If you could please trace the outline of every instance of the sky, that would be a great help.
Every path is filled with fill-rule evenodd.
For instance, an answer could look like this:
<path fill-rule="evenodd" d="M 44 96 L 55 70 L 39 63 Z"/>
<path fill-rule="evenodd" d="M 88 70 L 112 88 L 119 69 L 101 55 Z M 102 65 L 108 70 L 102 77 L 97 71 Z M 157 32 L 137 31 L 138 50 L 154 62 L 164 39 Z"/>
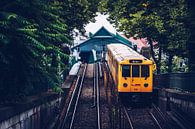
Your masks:
<path fill-rule="evenodd" d="M 96 22 L 95 23 L 91 22 L 85 26 L 86 33 L 88 34 L 90 31 L 93 35 L 94 34 L 103 26 L 110 32 L 114 34 L 116 34 L 116 30 L 109 22 L 106 18 L 109 16 L 107 15 L 103 15 L 99 13 L 97 13 L 97 16 L 95 18 Z M 80 36 L 78 36 L 74 38 L 74 44 L 76 45 L 83 42 L 85 39 L 86 41 L 86 38 L 80 39 Z"/>
<path fill-rule="evenodd" d="M 116 33 L 116 29 L 112 26 L 106 18 L 109 16 L 107 15 L 103 15 L 99 13 L 97 13 L 99 14 L 95 17 L 96 21 L 95 23 L 89 22 L 91 23 L 87 24 L 85 28 L 87 32 L 89 32 L 93 33 L 93 34 L 103 26 L 109 31 L 110 31 L 110 32 L 115 34 Z"/>

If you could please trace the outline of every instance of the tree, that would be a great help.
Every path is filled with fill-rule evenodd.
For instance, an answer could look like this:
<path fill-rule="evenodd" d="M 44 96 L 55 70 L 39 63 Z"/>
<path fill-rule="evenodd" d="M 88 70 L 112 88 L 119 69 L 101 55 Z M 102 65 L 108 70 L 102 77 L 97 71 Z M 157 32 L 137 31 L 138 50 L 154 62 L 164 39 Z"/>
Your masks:
<path fill-rule="evenodd" d="M 71 31 L 76 28 L 82 31 L 82 29 L 87 22 L 95 16 L 95 12 L 98 7 L 92 6 L 92 0 L 80 0 L 77 5 L 76 2 L 72 0 L 68 0 L 64 1 L 60 0 L 14 0 L 16 1 L 8 0 L 1 0 L 0 5 L 0 72 L 1 70 L 0 79 L 0 86 L 1 100 L 7 100 L 20 99 L 27 95 L 36 94 L 45 91 L 49 88 L 55 87 L 60 85 L 62 81 L 59 74 L 59 68 L 65 68 L 65 66 L 69 57 L 68 54 L 70 53 L 63 48 L 63 44 L 71 44 L 72 37 L 71 36 Z M 69 12 L 73 10 L 77 12 L 71 12 Z"/>
<path fill-rule="evenodd" d="M 120 0 L 116 1 L 108 0 L 102 4 L 101 11 L 110 15 L 109 20 L 114 23 L 119 30 L 125 32 L 129 36 L 137 35 L 140 37 L 147 37 L 151 50 L 152 56 L 157 65 L 157 72 L 160 73 L 161 55 L 162 51 L 170 56 L 170 62 L 172 57 L 175 55 L 182 56 L 186 55 L 186 42 L 188 39 L 188 35 L 189 31 L 182 20 L 186 18 L 188 14 L 187 11 L 186 0 L 166 0 L 160 1 L 142 0 L 138 1 L 134 0 L 128 1 L 129 0 L 124 1 Z M 157 59 L 155 58 L 155 54 L 153 50 L 153 41 L 158 42 L 159 50 Z M 170 70 L 171 68 L 171 61 L 170 64 Z"/>

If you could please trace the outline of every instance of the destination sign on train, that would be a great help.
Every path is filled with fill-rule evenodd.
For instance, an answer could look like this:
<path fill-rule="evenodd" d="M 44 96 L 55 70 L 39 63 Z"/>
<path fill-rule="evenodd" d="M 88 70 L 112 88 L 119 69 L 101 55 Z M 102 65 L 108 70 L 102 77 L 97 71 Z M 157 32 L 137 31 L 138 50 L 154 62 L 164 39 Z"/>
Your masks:
<path fill-rule="evenodd" d="M 142 63 L 142 60 L 131 60 L 128 62 L 133 63 Z"/>

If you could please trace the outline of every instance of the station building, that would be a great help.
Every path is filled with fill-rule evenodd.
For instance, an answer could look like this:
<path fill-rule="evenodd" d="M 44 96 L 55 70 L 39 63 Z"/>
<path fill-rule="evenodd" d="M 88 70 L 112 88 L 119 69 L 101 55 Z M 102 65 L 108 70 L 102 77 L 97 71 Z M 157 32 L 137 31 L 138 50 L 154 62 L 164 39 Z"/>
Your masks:
<path fill-rule="evenodd" d="M 78 52 L 81 59 L 81 61 L 88 62 L 88 63 L 101 59 L 103 55 L 104 55 L 107 50 L 106 46 L 111 43 L 119 43 L 124 44 L 130 47 L 132 47 L 132 42 L 131 42 L 127 39 L 120 35 L 118 33 L 114 34 L 108 31 L 105 27 L 101 27 L 96 33 L 91 35 L 87 40 L 71 48 L 73 50 L 71 51 L 76 51 Z"/>

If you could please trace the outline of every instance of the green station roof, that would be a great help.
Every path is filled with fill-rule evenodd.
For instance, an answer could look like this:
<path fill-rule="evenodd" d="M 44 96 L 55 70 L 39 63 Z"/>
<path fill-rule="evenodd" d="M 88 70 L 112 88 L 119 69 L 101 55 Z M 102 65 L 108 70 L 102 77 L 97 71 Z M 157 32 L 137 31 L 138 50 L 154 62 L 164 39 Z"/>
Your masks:
<path fill-rule="evenodd" d="M 98 46 L 106 45 L 112 43 L 120 43 L 130 46 L 128 47 L 132 47 L 132 43 L 128 40 L 121 36 L 120 34 L 116 33 L 116 35 L 108 31 L 105 27 L 101 27 L 95 34 L 90 34 L 90 38 L 85 41 L 81 43 L 80 44 L 73 47 L 72 48 L 72 49 L 79 48 L 80 48 L 81 51 L 89 51 L 93 49 Z"/>

